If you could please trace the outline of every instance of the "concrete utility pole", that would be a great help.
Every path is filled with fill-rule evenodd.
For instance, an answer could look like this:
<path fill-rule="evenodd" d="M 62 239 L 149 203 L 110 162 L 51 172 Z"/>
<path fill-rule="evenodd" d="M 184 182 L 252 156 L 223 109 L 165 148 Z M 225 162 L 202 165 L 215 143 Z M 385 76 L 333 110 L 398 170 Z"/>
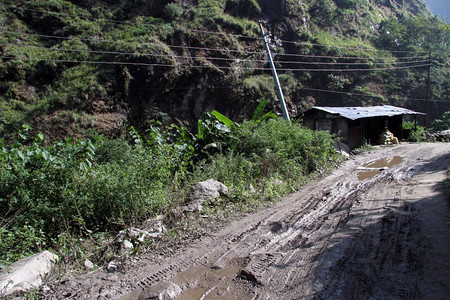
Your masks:
<path fill-rule="evenodd" d="M 268 56 L 274 79 L 277 90 L 277 93 L 280 101 L 283 114 L 283 115 L 285 119 L 290 120 L 289 113 L 288 113 L 284 99 L 283 93 L 281 87 L 272 57 L 267 39 L 267 35 L 266 37 L 262 24 L 262 21 L 259 21 L 259 23 L 261 31 L 264 41 L 265 48 Z"/>

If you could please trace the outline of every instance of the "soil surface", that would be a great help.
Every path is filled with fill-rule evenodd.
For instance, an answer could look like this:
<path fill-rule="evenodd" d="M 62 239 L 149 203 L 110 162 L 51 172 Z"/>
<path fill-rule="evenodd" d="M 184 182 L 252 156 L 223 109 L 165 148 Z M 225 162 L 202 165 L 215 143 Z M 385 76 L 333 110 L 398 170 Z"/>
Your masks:
<path fill-rule="evenodd" d="M 381 147 L 352 157 L 328 176 L 255 213 L 246 215 L 182 247 L 131 259 L 112 272 L 102 269 L 90 274 L 57 283 L 47 291 L 46 298 L 105 299 L 173 299 L 174 295 L 179 299 L 336 299 L 450 299 L 450 281 L 449 204 L 443 193 L 442 185 L 450 165 L 450 143 L 423 143 Z"/>

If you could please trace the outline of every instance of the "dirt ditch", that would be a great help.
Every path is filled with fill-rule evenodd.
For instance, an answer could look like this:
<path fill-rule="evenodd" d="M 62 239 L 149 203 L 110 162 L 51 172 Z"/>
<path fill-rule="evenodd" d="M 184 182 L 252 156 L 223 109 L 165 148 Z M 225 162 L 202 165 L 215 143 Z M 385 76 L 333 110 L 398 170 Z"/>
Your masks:
<path fill-rule="evenodd" d="M 208 299 L 447 299 L 450 292 L 449 206 L 442 192 L 442 182 L 450 165 L 450 145 L 446 143 L 427 143 L 380 147 L 350 159 L 330 175 L 256 213 L 247 215 L 177 250 L 130 259 L 120 272 L 108 273 L 103 269 L 85 276 L 70 279 L 51 285 L 46 294 L 46 298 L 107 299 L 181 299 L 187 300 Z M 360 172 L 377 172 L 366 176 L 359 176 Z"/>

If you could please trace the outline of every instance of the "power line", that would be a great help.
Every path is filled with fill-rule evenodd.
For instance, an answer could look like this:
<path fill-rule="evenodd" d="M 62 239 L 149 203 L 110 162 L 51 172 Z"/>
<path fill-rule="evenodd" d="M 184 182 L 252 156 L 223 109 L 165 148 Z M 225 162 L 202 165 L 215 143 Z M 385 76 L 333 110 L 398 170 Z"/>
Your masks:
<path fill-rule="evenodd" d="M 23 48 L 45 49 L 45 50 L 57 52 L 76 52 L 81 53 L 102 54 L 125 55 L 129 56 L 160 57 L 164 57 L 176 59 L 201 59 L 238 62 L 247 63 L 263 63 L 267 62 L 266 60 L 226 58 L 203 56 L 182 56 L 166 54 L 159 54 L 155 53 L 151 54 L 145 53 L 125 52 L 115 51 L 104 51 L 84 49 L 56 48 L 51 48 L 42 46 L 28 45 L 20 45 L 9 43 L 0 43 L 0 45 L 5 46 Z M 311 62 L 303 61 L 277 61 L 277 63 L 286 64 L 315 65 L 347 65 L 345 66 L 354 65 L 365 65 L 369 66 L 374 65 L 396 65 L 420 63 L 424 63 L 429 62 L 426 60 L 422 60 L 418 61 L 394 62 L 389 63 L 381 62 L 372 62 L 368 63 L 356 62 L 349 63 L 331 62 L 319 62 L 315 61 Z"/>
<path fill-rule="evenodd" d="M 382 57 L 374 57 L 376 58 L 370 57 L 365 57 L 345 56 L 335 56 L 319 55 L 299 54 L 295 54 L 291 53 L 293 54 L 276 54 L 276 56 L 282 56 L 299 57 L 316 58 L 343 59 L 358 59 L 379 60 L 391 60 L 408 59 L 425 58 L 429 57 L 425 55 L 421 56 L 417 56 L 394 58 L 395 57 L 390 58 Z"/>
<path fill-rule="evenodd" d="M 42 46 L 26 45 L 19 45 L 8 43 L 0 43 L 0 45 L 7 46 L 23 48 L 32 48 L 43 49 L 51 51 L 60 52 L 77 52 L 81 53 L 102 54 L 125 55 L 129 56 L 142 57 L 164 57 L 178 59 L 197 59 L 202 58 L 210 60 L 236 61 L 243 62 L 265 62 L 265 60 L 253 60 L 245 59 L 223 58 L 218 57 L 198 56 L 182 56 L 166 54 L 151 53 L 153 54 L 145 53 L 128 52 L 112 51 L 105 51 L 84 49 L 56 48 L 50 48 Z"/>
<path fill-rule="evenodd" d="M 303 44 L 307 45 L 311 45 L 319 47 L 332 47 L 340 49 L 345 49 L 354 50 L 365 51 L 380 52 L 401 53 L 416 53 L 419 51 L 413 50 L 391 50 L 377 49 L 363 48 L 347 46 L 330 45 L 313 43 L 305 42 L 291 41 L 283 40 L 279 40 L 280 42 L 285 43 L 289 43 L 297 45 L 301 45 Z M 425 52 L 425 49 L 421 51 Z"/>
<path fill-rule="evenodd" d="M 148 23 L 143 23 L 127 21 L 118 20 L 103 18 L 96 18 L 88 16 L 77 15 L 69 14 L 58 12 L 52 12 L 39 10 L 14 6 L 5 6 L 5 7 L 14 9 L 18 9 L 26 11 L 36 12 L 44 14 L 55 15 L 70 17 L 77 17 L 87 19 L 93 21 L 103 21 L 118 24 L 127 25 L 150 26 L 154 26 L 154 24 Z M 223 32 L 219 32 L 211 31 L 177 27 L 176 29 L 188 30 L 194 32 L 206 33 L 210 34 L 223 35 L 233 36 L 239 38 L 253 39 L 261 41 L 263 38 L 245 35 L 233 34 Z"/>
<path fill-rule="evenodd" d="M 129 42 L 113 40 L 93 39 L 70 37 L 62 36 L 48 35 L 28 33 L 20 33 L 6 30 L 2 32 L 4 32 L 12 34 L 30 36 L 45 38 L 57 39 L 66 40 L 72 40 L 70 41 L 76 40 L 86 42 L 102 43 L 123 44 L 129 45 L 131 43 Z M 142 46 L 159 46 L 163 48 L 166 47 L 171 48 L 188 49 L 197 50 L 216 51 L 236 53 L 251 54 L 260 54 L 263 52 L 249 51 L 236 50 L 228 49 L 212 48 L 202 47 L 188 46 L 176 45 L 162 44 L 155 42 L 151 43 L 145 42 L 147 43 L 136 43 Z M 135 42 L 132 43 L 136 44 Z"/>
<path fill-rule="evenodd" d="M 314 62 L 287 61 L 275 61 L 278 63 L 287 64 L 291 64 L 322 65 L 365 65 L 369 66 L 374 65 L 400 65 L 404 64 L 421 63 L 426 63 L 430 61 L 426 60 L 419 60 L 421 61 L 416 61 L 396 62 L 385 63 L 381 62 L 375 63 L 368 62 L 370 63 L 357 62 L 349 63 L 329 62 L 319 62 L 313 61 Z"/>
<path fill-rule="evenodd" d="M 303 90 L 307 90 L 321 92 L 350 95 L 360 96 L 378 98 L 384 98 L 384 96 L 380 95 L 372 95 L 359 93 L 330 90 L 321 89 L 307 88 L 302 88 Z M 404 96 L 406 101 L 411 101 L 409 100 L 416 101 L 426 101 L 426 99 L 416 98 L 410 98 L 406 96 Z M 448 102 L 450 105 L 450 99 L 433 99 L 435 100 L 430 100 L 428 101 L 439 102 Z"/>
<path fill-rule="evenodd" d="M 244 87 L 241 85 L 224 85 L 220 86 L 214 85 L 207 85 L 200 87 L 184 87 L 160 88 L 156 87 L 152 88 L 140 88 L 128 89 L 128 91 L 165 91 L 188 90 L 194 89 L 197 90 L 201 90 L 206 88 L 211 89 L 224 89 Z M 339 91 L 331 90 L 320 89 L 308 88 L 303 87 L 300 89 L 305 90 L 330 93 L 349 95 L 352 96 L 359 96 L 377 98 L 386 98 L 381 95 L 373 95 L 360 93 Z M 423 98 L 413 98 L 405 96 L 400 95 L 404 101 L 427 101 Z M 432 102 L 437 102 L 450 103 L 450 99 L 428 99 Z M 15 94 L 24 95 L 28 94 L 31 92 L 20 91 L 16 91 Z M 112 90 L 116 92 L 123 90 Z"/>
<path fill-rule="evenodd" d="M 234 66 L 212 66 L 190 65 L 179 65 L 175 64 L 173 65 L 157 63 L 144 63 L 128 62 L 106 61 L 73 60 L 61 59 L 28 58 L 19 58 L 19 60 L 28 61 L 36 60 L 41 61 L 59 62 L 72 63 L 87 63 L 92 64 L 115 65 L 133 65 L 137 66 L 160 67 L 176 67 L 199 68 L 217 69 L 221 69 L 230 70 L 238 68 Z M 383 68 L 357 69 L 305 69 L 281 68 L 277 69 L 278 71 L 305 72 L 353 72 L 376 71 L 381 71 L 394 70 L 416 68 L 428 66 L 430 64 L 424 64 L 422 65 L 418 65 L 401 67 Z M 239 67 L 239 69 L 244 70 L 259 70 L 264 71 L 271 70 L 270 68 L 258 67 Z M 0 58 L 13 59 L 18 59 L 17 57 L 9 56 L 0 56 Z"/>
<path fill-rule="evenodd" d="M 216 48 L 200 47 L 182 45 L 178 45 L 162 44 L 155 42 L 151 43 L 145 42 L 147 43 L 137 43 L 138 45 L 143 46 L 158 46 L 162 48 L 166 47 L 185 50 L 186 49 L 212 51 L 225 52 L 241 54 L 265 54 L 257 51 L 248 51 Z M 54 39 L 67 40 L 71 41 L 76 40 L 86 42 L 101 43 L 124 44 L 129 45 L 129 42 L 98 39 L 76 38 L 72 37 L 49 35 L 38 34 L 30 33 L 23 33 L 5 30 L 3 32 L 12 34 Z M 416 56 L 397 58 L 385 58 L 381 57 L 373 58 L 365 58 L 346 56 L 325 56 L 319 55 L 297 54 L 276 54 L 275 56 L 295 57 L 312 58 L 340 59 L 352 59 L 356 60 L 358 59 L 381 60 L 389 60 L 410 59 L 414 59 L 425 58 L 428 56 Z M 135 46 L 137 42 L 133 42 Z"/>
<path fill-rule="evenodd" d="M 62 16 L 83 18 L 94 21 L 103 21 L 118 24 L 127 25 L 150 26 L 154 26 L 154 24 L 118 20 L 103 18 L 97 18 L 86 16 L 77 15 L 58 12 L 52 12 L 34 9 L 19 7 L 15 6 L 5 5 L 6 8 L 23 10 L 26 11 L 36 12 L 44 14 L 54 14 Z M 395 50 L 373 49 L 356 47 L 331 45 L 322 44 L 306 42 L 302 42 L 287 40 L 277 39 L 283 43 L 288 43 L 298 45 L 304 45 L 322 47 L 335 47 L 340 49 L 344 49 L 364 51 L 380 52 L 403 53 L 417 53 L 417 51 L 411 50 Z M 177 27 L 176 29 L 181 30 L 186 30 L 194 32 L 206 33 L 210 34 L 232 36 L 239 38 L 253 39 L 254 40 L 262 41 L 262 38 L 253 36 L 233 34 L 228 33 L 211 31 Z"/>

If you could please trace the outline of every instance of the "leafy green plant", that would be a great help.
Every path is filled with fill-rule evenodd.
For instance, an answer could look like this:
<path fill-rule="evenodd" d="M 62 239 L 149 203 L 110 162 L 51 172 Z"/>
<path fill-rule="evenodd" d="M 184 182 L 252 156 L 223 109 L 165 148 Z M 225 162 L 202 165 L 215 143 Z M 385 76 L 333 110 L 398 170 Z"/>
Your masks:
<path fill-rule="evenodd" d="M 416 126 L 414 122 L 403 122 L 402 125 L 402 129 L 408 134 L 409 132 L 408 140 L 412 142 L 421 142 L 425 140 L 426 138 L 425 133 L 425 129 L 423 126 L 417 125 Z"/>
<path fill-rule="evenodd" d="M 442 131 L 450 129 L 450 110 L 443 113 L 440 119 L 434 120 L 431 124 L 431 130 L 434 132 Z"/>
<path fill-rule="evenodd" d="M 269 118 L 276 118 L 277 116 L 276 114 L 272 112 L 268 112 L 264 114 L 263 113 L 263 112 L 265 108 L 268 103 L 266 100 L 262 100 L 258 105 L 253 114 L 251 120 L 256 122 L 260 122 L 265 120 Z"/>
<path fill-rule="evenodd" d="M 3 226 L 7 224 L 0 224 L 0 264 L 6 264 L 17 260 L 42 250 L 46 248 L 46 238 L 43 231 L 27 224 L 20 227 L 15 227 L 8 229 L 8 226 Z"/>

